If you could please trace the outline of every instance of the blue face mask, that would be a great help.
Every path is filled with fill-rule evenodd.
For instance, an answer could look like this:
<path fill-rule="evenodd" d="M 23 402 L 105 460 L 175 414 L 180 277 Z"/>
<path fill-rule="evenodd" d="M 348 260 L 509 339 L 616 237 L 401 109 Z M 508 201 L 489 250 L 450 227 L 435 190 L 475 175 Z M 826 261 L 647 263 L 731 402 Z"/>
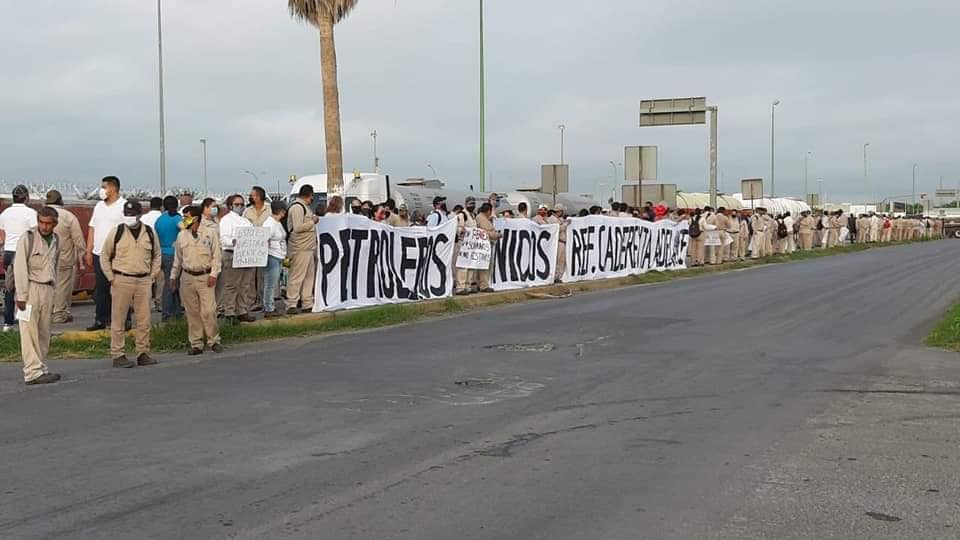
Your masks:
<path fill-rule="evenodd" d="M 234 213 L 239 216 L 242 216 L 244 212 L 244 208 L 242 207 L 234 207 L 233 210 Z"/>

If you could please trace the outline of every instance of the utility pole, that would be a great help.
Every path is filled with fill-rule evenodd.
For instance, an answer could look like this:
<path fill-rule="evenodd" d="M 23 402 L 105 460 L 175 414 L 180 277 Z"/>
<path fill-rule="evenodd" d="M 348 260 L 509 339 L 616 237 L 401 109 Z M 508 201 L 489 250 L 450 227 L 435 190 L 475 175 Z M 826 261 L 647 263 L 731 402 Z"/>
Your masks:
<path fill-rule="evenodd" d="M 780 100 L 778 99 L 772 102 L 771 107 L 771 172 L 770 176 L 771 182 L 771 192 L 770 197 L 775 198 L 775 113 L 776 107 L 780 104 Z"/>
<path fill-rule="evenodd" d="M 863 145 L 863 158 L 864 180 L 864 188 L 868 190 L 868 170 L 867 153 L 867 149 L 871 144 L 868 142 Z M 879 201 L 879 193 L 877 189 L 875 189 L 875 196 Z"/>
<path fill-rule="evenodd" d="M 915 163 L 913 166 L 912 191 L 912 204 L 915 211 L 916 204 L 917 204 L 916 200 L 917 184 L 919 173 L 919 164 Z"/>
<path fill-rule="evenodd" d="M 804 188 L 805 198 L 804 202 L 808 204 L 810 199 L 809 193 L 808 182 L 808 165 L 809 157 L 813 154 L 809 150 L 804 157 Z"/>
<path fill-rule="evenodd" d="M 374 173 L 380 173 L 379 164 L 379 159 L 377 149 L 377 130 L 373 130 L 370 134 L 373 140 L 374 162 Z"/>
<path fill-rule="evenodd" d="M 484 0 L 480 0 L 480 80 L 480 191 L 484 193 L 485 189 L 486 172 L 485 169 L 485 71 L 484 48 L 484 15 L 483 10 L 484 4 Z"/>
<path fill-rule="evenodd" d="M 206 145 L 207 141 L 204 137 L 200 139 L 202 153 L 203 175 L 204 197 L 209 193 L 208 189 L 208 185 L 207 152 Z"/>
<path fill-rule="evenodd" d="M 159 98 L 160 155 L 160 187 L 161 195 L 166 195 L 166 176 L 165 153 L 165 127 L 163 71 L 163 55 L 162 32 L 162 11 L 161 0 L 157 0 L 158 51 Z"/>
<path fill-rule="evenodd" d="M 709 170 L 710 180 L 709 190 L 711 207 L 716 209 L 717 205 L 717 186 L 718 134 L 718 106 L 708 106 L 707 110 L 710 114 L 710 134 L 709 151 L 710 161 Z"/>

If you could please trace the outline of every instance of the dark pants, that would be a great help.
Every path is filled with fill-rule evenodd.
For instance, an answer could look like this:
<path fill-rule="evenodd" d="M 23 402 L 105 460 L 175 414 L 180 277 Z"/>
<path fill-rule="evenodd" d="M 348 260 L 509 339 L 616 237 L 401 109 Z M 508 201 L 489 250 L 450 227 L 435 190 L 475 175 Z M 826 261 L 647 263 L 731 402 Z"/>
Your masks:
<path fill-rule="evenodd" d="M 100 256 L 94 254 L 93 261 L 95 269 L 96 280 L 94 293 L 95 309 L 95 324 L 109 326 L 111 321 L 111 311 L 112 299 L 111 295 L 110 284 L 102 270 L 100 263 Z"/>
<path fill-rule="evenodd" d="M 162 320 L 166 320 L 172 317 L 179 317 L 183 315 L 183 312 L 178 291 L 174 290 L 169 287 L 170 276 L 174 259 L 174 255 L 163 254 L 161 264 L 163 274 L 164 284 L 162 299 Z"/>
<path fill-rule="evenodd" d="M 4 325 L 16 325 L 15 314 L 15 292 L 4 288 Z M 12 278 L 14 270 L 14 263 L 15 251 L 4 251 L 3 258 L 5 277 L 8 281 Z M 22 284 L 23 287 L 27 287 L 29 284 Z"/>

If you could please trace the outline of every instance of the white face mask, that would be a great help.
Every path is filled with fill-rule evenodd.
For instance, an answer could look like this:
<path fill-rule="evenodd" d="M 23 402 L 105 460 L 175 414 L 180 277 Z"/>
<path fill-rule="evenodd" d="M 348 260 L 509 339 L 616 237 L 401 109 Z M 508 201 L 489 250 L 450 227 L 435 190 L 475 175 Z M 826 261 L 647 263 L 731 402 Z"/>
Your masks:
<path fill-rule="evenodd" d="M 216 206 L 212 206 L 210 212 L 210 214 L 211 218 L 216 217 L 218 214 L 219 208 Z"/>
<path fill-rule="evenodd" d="M 140 219 L 136 216 L 123 216 L 123 222 L 126 226 L 131 227 L 131 228 L 136 226 Z"/>
<path fill-rule="evenodd" d="M 107 193 L 105 189 L 106 188 L 101 187 L 98 191 L 98 195 L 99 199 L 104 200 L 108 199 L 107 198 Z"/>
<path fill-rule="evenodd" d="M 242 216 L 244 212 L 244 208 L 240 207 L 236 207 L 232 209 L 234 213 L 239 216 Z"/>

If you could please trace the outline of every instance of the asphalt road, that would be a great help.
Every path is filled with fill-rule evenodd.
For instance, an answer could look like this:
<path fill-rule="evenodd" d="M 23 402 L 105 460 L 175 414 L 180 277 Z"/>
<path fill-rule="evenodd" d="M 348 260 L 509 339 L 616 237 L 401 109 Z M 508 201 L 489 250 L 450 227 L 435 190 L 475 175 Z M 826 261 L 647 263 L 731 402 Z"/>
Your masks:
<path fill-rule="evenodd" d="M 860 506 L 822 508 L 815 496 L 805 503 L 787 483 L 780 493 L 763 496 L 773 473 L 802 453 L 823 446 L 808 424 L 837 408 L 870 407 L 849 395 L 897 369 L 915 374 L 930 366 L 896 367 L 934 355 L 945 369 L 954 357 L 926 351 L 918 344 L 937 318 L 960 296 L 960 243 L 948 241 L 913 245 L 527 304 L 382 330 L 263 345 L 194 360 L 163 356 L 161 366 L 124 371 L 108 369 L 106 360 L 55 363 L 68 380 L 48 388 L 26 388 L 18 383 L 18 365 L 0 367 L 0 538 L 529 538 L 888 537 L 945 537 L 958 513 L 935 508 L 926 527 L 865 515 Z M 957 500 L 956 461 L 941 462 L 948 479 L 937 495 Z M 950 390 L 928 406 L 958 411 Z M 856 480 L 870 484 L 874 472 L 866 471 Z"/>

